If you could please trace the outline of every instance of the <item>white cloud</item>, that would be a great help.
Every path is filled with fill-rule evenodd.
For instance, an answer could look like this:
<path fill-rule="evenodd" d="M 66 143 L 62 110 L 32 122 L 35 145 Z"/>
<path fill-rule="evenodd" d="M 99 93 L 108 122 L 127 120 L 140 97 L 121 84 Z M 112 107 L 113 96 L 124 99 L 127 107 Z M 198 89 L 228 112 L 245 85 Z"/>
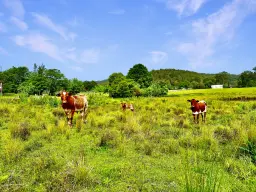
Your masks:
<path fill-rule="evenodd" d="M 123 9 L 118 9 L 116 10 L 115 10 L 108 12 L 109 14 L 120 15 L 124 14 L 125 12 L 125 10 Z"/>
<path fill-rule="evenodd" d="M 63 61 L 59 48 L 54 44 L 50 41 L 50 39 L 43 35 L 39 33 L 30 33 L 30 34 L 22 36 L 23 35 L 18 35 L 13 37 L 12 39 L 18 46 L 25 47 L 29 49 L 34 52 L 38 52 L 43 53 L 59 61 Z"/>
<path fill-rule="evenodd" d="M 194 14 L 209 0 L 158 0 L 158 1 L 167 3 L 166 4 L 167 8 L 173 10 L 177 12 L 179 16 L 189 16 Z"/>
<path fill-rule="evenodd" d="M 17 17 L 23 19 L 25 12 L 25 10 L 21 1 L 22 0 L 3 0 L 3 3 L 7 9 L 8 8 L 12 13 L 12 15 Z"/>
<path fill-rule="evenodd" d="M 254 0 L 233 0 L 232 2 L 225 5 L 219 10 L 205 18 L 193 21 L 191 25 L 191 29 L 186 30 L 192 32 L 192 40 L 189 42 L 183 42 L 178 45 L 177 50 L 181 53 L 187 56 L 191 66 L 194 67 L 205 65 L 212 62 L 208 61 L 213 54 L 214 54 L 217 48 L 220 43 L 229 42 L 233 37 L 237 28 L 249 14 L 256 10 L 256 5 Z"/>
<path fill-rule="evenodd" d="M 0 47 L 0 54 L 7 55 L 8 55 L 8 53 L 4 48 Z"/>
<path fill-rule="evenodd" d="M 152 51 L 151 53 L 150 51 L 151 57 L 151 62 L 153 65 L 157 65 L 165 63 L 168 59 L 168 54 L 166 52 L 158 51 Z"/>
<path fill-rule="evenodd" d="M 0 21 L 0 32 L 7 32 L 7 28 L 5 24 Z"/>
<path fill-rule="evenodd" d="M 97 49 L 91 48 L 93 49 L 88 49 L 84 50 L 81 54 L 80 61 L 83 63 L 97 63 L 99 61 L 100 55 L 100 51 L 101 50 Z"/>
<path fill-rule="evenodd" d="M 26 31 L 28 29 L 28 25 L 23 21 L 17 18 L 12 16 L 10 19 L 12 23 L 14 23 L 17 27 L 23 31 Z"/>
<path fill-rule="evenodd" d="M 66 40 L 70 39 L 73 40 L 77 35 L 75 33 L 71 32 L 67 32 L 66 28 L 65 28 L 62 26 L 54 23 L 48 16 L 36 13 L 32 13 L 33 16 L 38 24 L 39 24 L 57 33 L 63 38 Z"/>

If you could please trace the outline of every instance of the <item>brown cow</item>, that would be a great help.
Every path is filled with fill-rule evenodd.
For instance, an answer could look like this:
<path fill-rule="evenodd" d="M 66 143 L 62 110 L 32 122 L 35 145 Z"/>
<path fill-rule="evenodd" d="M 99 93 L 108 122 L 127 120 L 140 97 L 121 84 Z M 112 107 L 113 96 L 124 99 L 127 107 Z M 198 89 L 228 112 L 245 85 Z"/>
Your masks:
<path fill-rule="evenodd" d="M 196 117 L 197 115 L 197 123 L 199 123 L 199 115 L 200 113 L 202 117 L 202 121 L 205 122 L 206 117 L 207 105 L 205 101 L 201 100 L 201 101 L 193 99 L 191 100 L 186 100 L 191 103 L 191 107 L 192 113 L 194 117 L 194 122 L 196 123 L 195 115 Z"/>
<path fill-rule="evenodd" d="M 78 96 L 74 95 L 74 97 L 71 93 L 67 92 L 64 90 L 57 94 L 57 96 L 60 96 L 62 101 L 62 107 L 64 110 L 67 116 L 68 124 L 70 126 L 72 126 L 72 122 L 74 114 L 74 112 L 80 112 L 81 114 L 82 120 L 85 124 L 86 122 L 86 120 L 85 120 L 87 116 L 88 103 L 87 99 L 85 95 L 80 95 Z"/>
<path fill-rule="evenodd" d="M 134 109 L 133 104 L 129 104 L 122 102 L 121 101 L 121 105 L 124 112 L 126 109 L 131 109 L 129 110 L 134 111 Z"/>

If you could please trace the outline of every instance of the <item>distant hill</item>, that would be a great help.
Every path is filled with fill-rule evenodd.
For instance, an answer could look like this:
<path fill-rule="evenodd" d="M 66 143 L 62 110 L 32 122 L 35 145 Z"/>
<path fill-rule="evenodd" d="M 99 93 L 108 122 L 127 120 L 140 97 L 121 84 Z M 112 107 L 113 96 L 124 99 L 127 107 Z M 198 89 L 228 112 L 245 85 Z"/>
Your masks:
<path fill-rule="evenodd" d="M 106 80 L 95 81 L 97 84 L 104 85 L 108 84 L 108 79 L 104 79 Z"/>
<path fill-rule="evenodd" d="M 152 70 L 153 81 L 164 81 L 171 84 L 175 86 L 181 86 L 181 84 L 188 84 L 195 83 L 193 84 L 199 83 L 197 84 L 201 83 L 208 87 L 212 84 L 218 84 L 219 79 L 216 79 L 215 76 L 217 74 L 201 73 L 200 73 L 192 71 L 176 69 L 160 69 L 158 70 Z M 229 79 L 229 85 L 233 86 L 234 88 L 237 84 L 237 81 L 239 76 L 240 75 L 230 74 Z M 97 81 L 98 84 L 108 84 L 108 80 L 106 79 L 107 80 Z"/>

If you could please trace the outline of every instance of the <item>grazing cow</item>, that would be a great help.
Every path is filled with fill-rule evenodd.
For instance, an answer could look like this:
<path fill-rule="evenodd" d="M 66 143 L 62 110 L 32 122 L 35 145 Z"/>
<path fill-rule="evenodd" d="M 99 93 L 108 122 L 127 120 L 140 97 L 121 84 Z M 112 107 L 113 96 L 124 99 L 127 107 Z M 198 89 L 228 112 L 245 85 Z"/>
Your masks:
<path fill-rule="evenodd" d="M 121 102 L 121 105 L 124 112 L 126 109 L 130 109 L 131 111 L 135 111 L 134 110 L 133 104 L 129 104 Z"/>
<path fill-rule="evenodd" d="M 200 113 L 202 117 L 202 121 L 205 122 L 206 117 L 207 105 L 205 101 L 201 100 L 201 101 L 193 99 L 191 100 L 186 100 L 191 103 L 191 107 L 192 113 L 194 117 L 194 122 L 196 123 L 195 115 L 196 117 L 197 115 L 197 123 L 199 123 L 199 115 Z"/>
<path fill-rule="evenodd" d="M 64 110 L 67 116 L 68 124 L 70 126 L 72 126 L 72 123 L 74 112 L 80 112 L 81 114 L 82 120 L 85 124 L 86 122 L 86 120 L 85 120 L 87 116 L 88 103 L 87 99 L 85 95 L 78 95 L 80 96 L 74 95 L 74 97 L 71 93 L 67 92 L 64 90 L 57 94 L 57 96 L 60 96 L 62 101 L 62 107 Z"/>

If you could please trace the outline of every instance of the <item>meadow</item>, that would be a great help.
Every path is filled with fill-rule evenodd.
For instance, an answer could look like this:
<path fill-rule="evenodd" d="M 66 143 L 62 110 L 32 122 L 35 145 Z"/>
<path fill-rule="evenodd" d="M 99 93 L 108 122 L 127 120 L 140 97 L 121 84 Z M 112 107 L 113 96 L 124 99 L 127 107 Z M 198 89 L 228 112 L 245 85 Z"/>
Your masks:
<path fill-rule="evenodd" d="M 141 191 L 238 191 L 249 192 L 256 191 L 256 88 L 233 88 L 231 89 L 170 91 L 167 97 L 153 98 L 143 98 L 113 99 L 104 94 L 86 93 L 89 101 L 89 111 L 87 124 L 82 124 L 78 114 L 74 113 L 73 128 L 69 128 L 58 98 L 48 96 L 40 98 L 21 96 L 19 100 L 12 96 L 0 96 L 0 191 Z M 200 117 L 200 124 L 194 124 L 189 102 L 186 101 L 193 98 L 205 100 L 209 106 L 205 124 Z M 128 110 L 123 112 L 120 105 L 121 100 L 133 103 L 135 108 L 134 113 Z"/>

